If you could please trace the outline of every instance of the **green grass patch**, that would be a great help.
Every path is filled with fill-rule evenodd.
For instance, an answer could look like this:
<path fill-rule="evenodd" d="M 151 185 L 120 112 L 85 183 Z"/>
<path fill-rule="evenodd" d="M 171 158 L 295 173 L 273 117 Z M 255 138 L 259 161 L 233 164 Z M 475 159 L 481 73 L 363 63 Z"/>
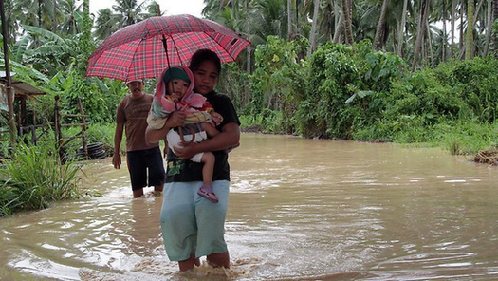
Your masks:
<path fill-rule="evenodd" d="M 19 144 L 11 159 L 5 159 L 0 169 L 0 216 L 8 215 L 18 211 L 27 210 L 40 210 L 48 207 L 51 202 L 59 200 L 75 198 L 80 196 L 77 186 L 80 168 L 75 162 L 66 162 L 64 165 L 59 163 L 58 156 L 54 146 L 49 144 L 33 146 L 29 147 L 23 144 Z"/>

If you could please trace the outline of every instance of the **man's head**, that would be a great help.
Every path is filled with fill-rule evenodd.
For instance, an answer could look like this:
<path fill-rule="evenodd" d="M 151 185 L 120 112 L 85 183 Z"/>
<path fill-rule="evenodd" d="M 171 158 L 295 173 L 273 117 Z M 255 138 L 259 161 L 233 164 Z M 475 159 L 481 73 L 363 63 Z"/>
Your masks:
<path fill-rule="evenodd" d="M 132 95 L 137 97 L 142 95 L 143 94 L 144 84 L 142 80 L 134 80 L 126 82 L 127 88 L 128 86 L 129 91 Z"/>

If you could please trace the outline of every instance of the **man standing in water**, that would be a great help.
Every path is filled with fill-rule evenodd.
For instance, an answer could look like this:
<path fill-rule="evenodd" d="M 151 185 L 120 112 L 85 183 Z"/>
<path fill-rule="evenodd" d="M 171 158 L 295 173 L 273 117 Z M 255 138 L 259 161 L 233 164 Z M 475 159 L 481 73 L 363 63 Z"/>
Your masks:
<path fill-rule="evenodd" d="M 116 169 L 120 169 L 121 163 L 120 147 L 122 138 L 123 128 L 125 129 L 127 166 L 130 175 L 133 194 L 134 198 L 143 196 L 143 188 L 146 186 L 154 186 L 154 190 L 156 194 L 162 192 L 165 173 L 161 154 L 158 143 L 152 144 L 147 143 L 145 139 L 145 130 L 147 126 L 146 119 L 154 97 L 144 93 L 144 85 L 142 80 L 134 80 L 126 83 L 130 94 L 124 97 L 117 109 L 117 123 L 114 140 L 114 147 L 113 164 Z"/>

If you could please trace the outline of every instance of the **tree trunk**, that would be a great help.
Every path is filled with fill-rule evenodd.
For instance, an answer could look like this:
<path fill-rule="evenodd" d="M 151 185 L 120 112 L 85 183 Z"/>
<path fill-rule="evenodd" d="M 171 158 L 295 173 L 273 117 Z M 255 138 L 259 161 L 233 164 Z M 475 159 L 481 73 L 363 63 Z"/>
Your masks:
<path fill-rule="evenodd" d="M 477 7 L 474 12 L 473 23 L 473 27 L 475 28 L 479 13 L 482 6 L 484 2 L 484 0 L 480 0 L 480 2 L 479 2 Z"/>
<path fill-rule="evenodd" d="M 83 0 L 83 35 L 80 40 L 82 44 L 82 49 L 89 55 L 90 55 L 91 49 L 91 35 L 92 21 L 90 18 L 89 0 Z"/>
<path fill-rule="evenodd" d="M 5 68 L 6 82 L 5 88 L 5 92 L 7 96 L 8 108 L 8 114 L 9 136 L 9 152 L 13 153 L 16 147 L 16 143 L 17 135 L 14 113 L 14 100 L 15 94 L 11 86 L 10 62 L 9 59 L 9 37 L 8 24 L 7 19 L 5 13 L 4 1 L 0 0 L 0 14 L 2 26 L 3 47 Z"/>
<path fill-rule="evenodd" d="M 446 23 L 447 19 L 446 10 L 446 0 L 443 0 L 443 8 L 442 12 L 443 24 L 443 35 L 442 46 L 441 61 L 444 62 L 446 61 L 447 38 Z"/>
<path fill-rule="evenodd" d="M 460 10 L 460 31 L 459 42 L 459 46 L 460 52 L 461 52 L 460 57 L 461 59 L 461 55 L 462 53 L 463 55 L 464 43 L 464 24 L 465 6 L 465 0 L 462 0 Z"/>
<path fill-rule="evenodd" d="M 418 65 L 418 61 L 420 57 L 421 53 L 423 38 L 425 35 L 425 29 L 429 11 L 430 1 L 431 0 L 422 0 L 420 7 L 419 14 L 419 19 L 417 25 L 417 33 L 416 35 L 415 46 L 413 64 L 413 68 L 414 68 Z"/>
<path fill-rule="evenodd" d="M 494 37 L 491 42 L 491 49 L 495 51 L 495 57 L 498 58 L 498 31 L 496 31 L 495 30 L 493 38 Z M 492 25 L 497 19 L 498 21 L 498 0 L 494 0 L 493 9 Z"/>
<path fill-rule="evenodd" d="M 330 0 L 333 2 L 334 10 L 334 16 L 335 24 L 336 30 L 339 23 L 340 24 L 342 16 L 341 8 L 338 0 Z"/>
<path fill-rule="evenodd" d="M 287 39 L 290 40 L 291 40 L 293 31 L 292 28 L 292 7 L 292 0 L 287 0 Z"/>
<path fill-rule="evenodd" d="M 314 0 L 313 2 L 314 4 L 312 26 L 310 33 L 310 37 L 309 42 L 310 42 L 310 46 L 307 53 L 308 58 L 316 48 L 316 37 L 318 18 L 319 8 L 320 4 L 320 0 Z"/>
<path fill-rule="evenodd" d="M 467 25 L 467 29 L 465 43 L 465 59 L 468 60 L 472 59 L 473 55 L 473 32 L 474 4 L 474 0 L 468 0 L 467 11 L 467 21 L 468 21 Z"/>
<path fill-rule="evenodd" d="M 374 48 L 379 49 L 383 48 L 383 43 L 385 42 L 384 38 L 385 36 L 384 32 L 385 28 L 384 27 L 385 23 L 385 19 L 389 0 L 383 0 L 380 13 L 376 30 L 376 33 L 374 41 Z"/>
<path fill-rule="evenodd" d="M 338 44 L 339 43 L 341 42 L 341 35 L 343 31 L 344 23 L 343 24 L 344 18 L 342 12 L 339 17 L 338 23 L 336 24 L 336 28 L 334 33 L 333 42 Z"/>
<path fill-rule="evenodd" d="M 56 30 L 57 26 L 57 19 L 56 21 L 57 13 L 57 0 L 53 0 L 52 6 L 53 4 L 53 9 L 52 13 L 53 11 L 52 26 L 52 30 Z"/>
<path fill-rule="evenodd" d="M 295 16 L 296 32 L 299 34 L 301 34 L 299 18 L 300 5 L 301 1 L 297 0 L 295 0 Z"/>
<path fill-rule="evenodd" d="M 486 33 L 485 48 L 483 54 L 485 56 L 487 56 L 489 52 L 490 48 L 491 37 L 493 21 L 492 12 L 493 9 L 492 0 L 488 0 L 487 20 L 486 29 Z"/>
<path fill-rule="evenodd" d="M 451 13 L 451 43 L 450 52 L 450 56 L 453 57 L 453 53 L 455 34 L 455 15 L 456 5 L 455 1 L 457 0 L 452 0 Z"/>
<path fill-rule="evenodd" d="M 38 0 L 38 12 L 37 10 L 38 16 L 38 27 L 42 28 L 42 7 L 43 3 L 42 5 L 43 0 Z"/>
<path fill-rule="evenodd" d="M 432 43 L 432 39 L 429 21 L 427 16 L 426 27 L 427 33 L 426 31 L 427 39 L 427 53 L 426 60 L 432 67 L 434 64 L 434 52 Z"/>
<path fill-rule="evenodd" d="M 398 31 L 398 41 L 397 52 L 398 56 L 402 57 L 402 49 L 404 42 L 404 35 L 406 24 L 406 16 L 407 10 L 408 0 L 404 0 L 402 13 L 401 18 L 401 22 L 400 27 Z"/>
<path fill-rule="evenodd" d="M 352 8 L 350 5 L 351 2 L 348 0 L 342 0 L 342 9 L 344 20 L 343 22 L 344 26 L 345 39 L 345 43 L 349 45 L 352 45 L 354 40 L 353 41 L 352 24 L 352 17 L 351 19 L 352 13 Z"/>

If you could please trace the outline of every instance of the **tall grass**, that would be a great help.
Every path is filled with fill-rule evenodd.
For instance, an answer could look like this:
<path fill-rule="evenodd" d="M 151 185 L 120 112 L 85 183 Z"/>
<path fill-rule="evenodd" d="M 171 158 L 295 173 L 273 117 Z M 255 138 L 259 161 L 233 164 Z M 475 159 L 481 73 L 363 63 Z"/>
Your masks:
<path fill-rule="evenodd" d="M 80 195 L 77 187 L 79 166 L 72 162 L 68 162 L 64 164 L 60 164 L 58 160 L 58 156 L 53 144 L 47 143 L 48 144 L 29 147 L 23 144 L 19 145 L 11 159 L 6 159 L 0 168 L 0 216 L 8 215 L 21 210 L 37 210 L 47 208 L 51 202 L 64 199 L 75 198 Z"/>

